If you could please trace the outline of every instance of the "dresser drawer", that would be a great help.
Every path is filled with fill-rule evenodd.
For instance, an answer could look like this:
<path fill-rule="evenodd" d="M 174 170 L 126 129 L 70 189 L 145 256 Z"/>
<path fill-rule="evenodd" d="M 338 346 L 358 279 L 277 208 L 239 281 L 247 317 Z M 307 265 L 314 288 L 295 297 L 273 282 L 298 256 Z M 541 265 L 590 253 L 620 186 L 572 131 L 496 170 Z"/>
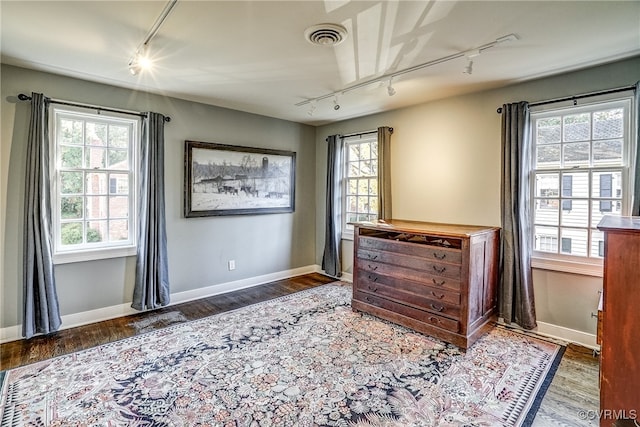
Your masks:
<path fill-rule="evenodd" d="M 435 326 L 455 333 L 459 332 L 459 321 L 447 318 L 443 316 L 392 301 L 385 298 L 359 291 L 355 289 L 353 298 L 364 303 L 403 315 L 417 320 L 423 323 Z"/>
<path fill-rule="evenodd" d="M 379 261 L 397 266 L 410 268 L 423 271 L 431 275 L 460 279 L 461 272 L 461 266 L 458 264 L 450 264 L 438 261 L 400 254 L 387 252 L 382 252 L 371 250 L 359 249 L 357 253 L 357 258 L 365 263 L 373 261 Z"/>
<path fill-rule="evenodd" d="M 382 294 L 391 297 L 397 293 L 402 293 L 407 294 L 407 298 L 418 297 L 430 303 L 443 304 L 453 307 L 459 307 L 461 303 L 461 296 L 459 292 L 449 290 L 432 286 L 427 283 L 422 283 L 378 274 L 362 270 L 358 270 L 358 279 L 355 286 L 364 291 Z M 396 298 L 403 299 L 401 296 Z"/>
<path fill-rule="evenodd" d="M 456 264 L 460 264 L 462 259 L 461 250 L 425 244 L 418 244 L 402 241 L 389 240 L 371 237 L 364 237 L 360 236 L 358 240 L 360 248 L 374 250 L 397 253 L 425 258 L 427 260 L 433 260 Z M 433 238 L 433 240 L 442 240 Z M 458 247 L 461 244 L 457 243 Z"/>
<path fill-rule="evenodd" d="M 360 259 L 356 259 L 355 267 L 366 272 L 370 272 L 394 277 L 403 278 L 431 285 L 437 288 L 446 288 L 456 291 L 460 290 L 460 282 L 459 271 L 453 273 L 445 267 L 437 266 L 437 270 L 432 268 L 431 271 L 427 270 L 418 270 L 411 268 L 379 262 Z"/>

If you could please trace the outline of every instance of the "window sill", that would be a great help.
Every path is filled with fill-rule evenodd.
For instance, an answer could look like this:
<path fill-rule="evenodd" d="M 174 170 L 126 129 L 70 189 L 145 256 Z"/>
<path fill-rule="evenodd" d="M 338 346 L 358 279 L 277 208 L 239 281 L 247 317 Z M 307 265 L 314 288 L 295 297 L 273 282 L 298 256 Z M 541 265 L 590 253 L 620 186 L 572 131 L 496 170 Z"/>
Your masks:
<path fill-rule="evenodd" d="M 341 240 L 349 240 L 353 241 L 354 239 L 354 235 L 353 231 L 350 232 L 346 231 L 341 233 Z"/>
<path fill-rule="evenodd" d="M 564 260 L 533 257 L 531 261 L 531 267 L 537 269 L 548 270 L 583 275 L 599 277 L 603 277 L 603 267 L 602 262 L 598 263 L 589 263 Z"/>
<path fill-rule="evenodd" d="M 129 247 L 107 248 L 102 248 L 94 250 L 79 251 L 66 253 L 58 253 L 53 256 L 53 264 L 64 264 L 97 260 L 103 259 L 127 257 L 130 256 L 135 256 L 137 252 L 137 248 L 134 245 Z"/>

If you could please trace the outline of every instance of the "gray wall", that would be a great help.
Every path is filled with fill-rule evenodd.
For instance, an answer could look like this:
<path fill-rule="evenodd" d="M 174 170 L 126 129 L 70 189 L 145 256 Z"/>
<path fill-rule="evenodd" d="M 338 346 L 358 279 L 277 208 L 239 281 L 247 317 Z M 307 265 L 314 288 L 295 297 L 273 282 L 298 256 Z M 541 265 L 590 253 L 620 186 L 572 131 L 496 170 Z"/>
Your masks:
<path fill-rule="evenodd" d="M 171 116 L 172 121 L 165 126 L 166 211 L 171 291 L 177 293 L 307 266 L 315 265 L 315 129 L 309 126 L 226 109 L 8 66 L 1 65 L 1 96 L 0 203 L 1 207 L 0 234 L 3 243 L 0 249 L 0 328 L 21 324 L 22 289 L 21 268 L 25 143 L 30 104 L 16 101 L 16 95 L 20 93 L 42 92 L 49 97 L 139 111 L 155 111 Z M 296 211 L 292 214 L 195 218 L 185 219 L 182 215 L 184 142 L 188 139 L 192 140 L 295 151 L 297 155 L 296 186 Z M 62 316 L 127 303 L 131 298 L 135 265 L 135 257 L 128 257 L 60 265 L 56 265 L 56 277 Z M 236 270 L 228 271 L 226 262 L 231 259 L 236 260 Z"/>
<path fill-rule="evenodd" d="M 345 134 L 374 129 L 381 125 L 394 127 L 391 155 L 393 211 L 394 218 L 439 222 L 488 225 L 500 225 L 500 116 L 495 109 L 503 104 L 524 100 L 532 102 L 634 84 L 640 77 L 640 57 L 632 59 L 563 75 L 545 78 L 469 95 L 454 97 L 375 115 L 331 124 L 317 128 L 316 141 L 317 171 L 316 175 L 317 213 L 316 244 L 317 263 L 321 263 L 324 240 L 324 211 L 326 160 L 326 136 L 334 134 Z M 534 282 L 538 321 L 594 335 L 597 322 L 590 315 L 597 307 L 602 278 L 542 270 L 534 270 Z M 353 262 L 352 241 L 343 241 L 343 271 L 350 272 Z M 403 85 L 399 82 L 393 85 L 401 92 Z"/>

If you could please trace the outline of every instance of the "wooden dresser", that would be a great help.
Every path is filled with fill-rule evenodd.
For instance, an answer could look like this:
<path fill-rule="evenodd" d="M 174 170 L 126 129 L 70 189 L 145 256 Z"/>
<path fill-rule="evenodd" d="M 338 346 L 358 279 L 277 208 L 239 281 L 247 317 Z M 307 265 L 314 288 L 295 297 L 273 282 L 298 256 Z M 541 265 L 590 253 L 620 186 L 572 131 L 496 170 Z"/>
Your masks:
<path fill-rule="evenodd" d="M 604 271 L 602 301 L 602 320 L 600 367 L 600 427 L 623 426 L 634 426 L 633 418 L 638 420 L 636 426 L 640 424 L 640 217 L 627 217 L 605 216 L 598 225 L 598 229 L 604 231 L 605 238 L 604 249 Z"/>
<path fill-rule="evenodd" d="M 488 328 L 496 313 L 499 246 L 499 228 L 431 223 L 399 220 L 389 220 L 373 223 L 354 223 L 354 256 L 352 309 L 369 313 L 446 341 L 466 349 Z"/>

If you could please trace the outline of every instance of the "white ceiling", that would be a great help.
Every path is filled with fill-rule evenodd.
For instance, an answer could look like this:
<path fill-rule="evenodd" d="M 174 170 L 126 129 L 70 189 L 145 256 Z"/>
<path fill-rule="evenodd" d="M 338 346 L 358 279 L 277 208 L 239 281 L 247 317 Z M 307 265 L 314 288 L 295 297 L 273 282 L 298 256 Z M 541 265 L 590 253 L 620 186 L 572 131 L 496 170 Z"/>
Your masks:
<path fill-rule="evenodd" d="M 640 54 L 640 1 L 327 1 L 205 1 L 179 0 L 149 45 L 156 64 L 152 72 L 132 77 L 128 71 L 128 62 L 168 2 L 162 1 L 0 1 L 2 62 L 9 64 L 106 83 L 314 125 L 361 116 L 450 96 L 578 69 Z M 349 88 L 353 85 L 483 45 L 511 33 L 520 39 L 491 48 L 474 58 L 473 75 L 463 74 L 466 58 L 460 58 L 394 78 L 395 96 L 387 96 L 386 84 L 377 83 L 346 93 L 339 98 L 342 109 L 333 110 L 333 98 L 318 102 L 313 116 L 308 115 L 310 105 L 294 106 L 299 102 Z M 305 28 L 318 23 L 338 23 L 350 29 L 346 41 L 336 47 L 313 46 L 303 38 Z"/>

